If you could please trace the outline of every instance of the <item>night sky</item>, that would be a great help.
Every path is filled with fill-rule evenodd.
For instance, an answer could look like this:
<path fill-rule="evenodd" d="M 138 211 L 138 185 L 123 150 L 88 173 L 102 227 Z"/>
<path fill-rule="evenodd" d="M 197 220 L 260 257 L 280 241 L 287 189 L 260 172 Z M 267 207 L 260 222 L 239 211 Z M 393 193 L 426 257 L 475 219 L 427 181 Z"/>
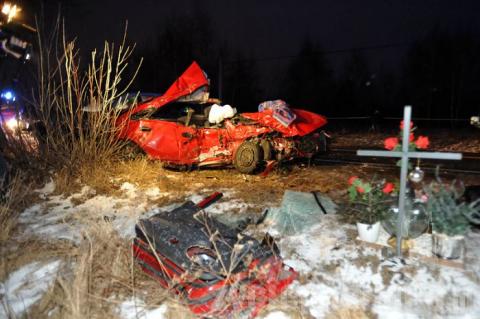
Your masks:
<path fill-rule="evenodd" d="M 23 13 L 25 18 L 32 17 L 32 11 L 38 11 L 39 4 L 43 3 L 49 12 L 56 12 L 59 4 L 62 8 L 62 14 L 66 19 L 67 30 L 72 38 L 76 37 L 84 50 L 101 47 L 104 40 L 119 41 L 123 32 L 126 20 L 129 24 L 129 39 L 141 47 L 155 42 L 155 38 L 168 18 L 194 13 L 203 14 L 209 18 L 220 46 L 226 44 L 231 48 L 255 59 L 294 55 L 298 53 L 300 44 L 308 37 L 326 51 L 368 47 L 383 45 L 393 45 L 386 49 L 368 50 L 369 59 L 378 65 L 388 65 L 394 70 L 398 68 L 406 48 L 409 44 L 422 38 L 435 28 L 450 31 L 472 31 L 480 33 L 480 1 L 470 0 L 449 1 L 445 0 L 406 0 L 402 1 L 388 0 L 372 0 L 368 1 L 348 0 L 301 1 L 271 0 L 216 1 L 210 0 L 197 1 L 191 0 L 139 0 L 135 1 L 119 0 L 63 0 L 18 0 L 17 2 L 26 7 Z M 342 54 L 336 53 L 329 58 L 335 63 L 336 58 L 342 59 Z"/>
<path fill-rule="evenodd" d="M 346 1 L 335 0 L 321 1 L 250 0 L 236 1 L 231 0 L 219 1 L 164 0 L 160 1 L 148 0 L 129 1 L 121 0 L 93 1 L 78 0 L 65 2 L 68 30 L 77 35 L 84 46 L 100 46 L 103 40 L 121 36 L 125 20 L 129 20 L 129 38 L 141 45 L 152 40 L 166 18 L 186 12 L 198 11 L 207 13 L 210 17 L 216 33 L 220 39 L 256 58 L 289 55 L 295 54 L 298 50 L 299 45 L 308 35 L 325 50 L 343 49 L 388 44 L 408 43 L 423 37 L 435 27 L 451 30 L 480 30 L 480 1 L 447 1 L 443 0 L 417 1 L 412 0 L 398 1 L 379 0 L 361 1 L 356 0 Z M 399 57 L 398 48 L 394 48 L 381 53 L 379 57 L 387 59 L 386 64 Z"/>

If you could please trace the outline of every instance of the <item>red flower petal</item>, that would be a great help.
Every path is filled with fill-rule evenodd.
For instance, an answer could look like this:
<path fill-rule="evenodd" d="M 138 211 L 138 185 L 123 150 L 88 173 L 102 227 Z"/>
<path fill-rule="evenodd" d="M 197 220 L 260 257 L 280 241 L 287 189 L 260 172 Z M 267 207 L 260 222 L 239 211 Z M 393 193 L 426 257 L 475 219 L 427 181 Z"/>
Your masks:
<path fill-rule="evenodd" d="M 396 137 L 391 137 L 386 139 L 385 138 L 384 145 L 385 149 L 389 150 L 393 150 L 398 144 L 398 138 Z"/>
<path fill-rule="evenodd" d="M 348 184 L 350 185 L 354 185 L 353 184 L 358 178 L 358 176 L 351 176 L 348 180 Z"/>
<path fill-rule="evenodd" d="M 419 136 L 417 140 L 415 142 L 417 148 L 420 149 L 425 149 L 429 147 L 429 138 L 425 136 Z"/>
<path fill-rule="evenodd" d="M 386 183 L 382 191 L 384 192 L 382 193 L 389 194 L 393 191 L 395 187 L 393 183 Z"/>

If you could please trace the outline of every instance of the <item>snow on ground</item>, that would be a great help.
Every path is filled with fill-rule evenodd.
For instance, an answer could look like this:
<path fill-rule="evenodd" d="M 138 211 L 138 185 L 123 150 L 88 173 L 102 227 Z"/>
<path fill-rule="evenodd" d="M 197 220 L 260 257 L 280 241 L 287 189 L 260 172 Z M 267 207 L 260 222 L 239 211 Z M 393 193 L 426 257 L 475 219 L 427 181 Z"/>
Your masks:
<path fill-rule="evenodd" d="M 405 265 L 391 260 L 384 260 L 379 250 L 364 246 L 354 240 L 356 231 L 354 226 L 339 223 L 336 215 L 325 215 L 320 222 L 301 234 L 286 236 L 266 225 L 265 229 L 275 236 L 286 264 L 293 267 L 299 273 L 299 277 L 279 299 L 282 304 L 294 304 L 292 311 L 301 311 L 317 318 L 322 318 L 337 308 L 348 307 L 367 309 L 380 318 L 477 318 L 480 311 L 479 280 L 471 273 L 458 269 L 425 264 L 414 258 L 408 258 Z M 130 183 L 123 183 L 120 188 L 124 193 L 117 196 L 98 195 L 87 185 L 78 193 L 70 196 L 52 195 L 55 186 L 52 181 L 38 192 L 43 201 L 25 210 L 20 217 L 20 224 L 26 228 L 23 234 L 33 234 L 42 238 L 80 241 L 86 215 L 92 219 L 108 219 L 123 238 L 131 238 L 134 234 L 134 226 L 138 218 L 150 216 L 156 213 L 172 209 L 182 203 L 178 202 L 165 207 L 152 206 L 148 200 L 170 195 L 157 188 L 142 191 Z M 247 215 L 252 206 L 239 199 L 234 190 L 223 190 L 224 198 L 207 209 L 213 216 L 230 220 Z M 169 308 L 165 305 L 151 309 L 140 299 L 129 298 L 117 309 L 121 318 L 164 318 Z M 34 278 L 51 278 L 43 274 L 55 273 L 59 263 L 35 270 L 41 265 L 34 263 L 11 274 L 1 288 L 3 294 L 23 285 L 18 278 L 29 272 Z M 16 310 L 24 309 L 36 302 L 48 285 L 46 279 L 37 288 L 17 297 L 9 297 Z M 273 302 L 264 318 L 289 318 L 287 314 L 275 308 Z M 187 198 L 197 203 L 211 192 L 204 190 L 202 195 L 192 194 Z M 419 252 L 428 251 L 428 240 L 422 239 L 416 247 Z M 271 207 L 273 203 L 260 203 L 260 211 Z"/>
<path fill-rule="evenodd" d="M 134 236 L 134 226 L 139 216 L 149 216 L 159 212 L 156 208 L 148 210 L 148 200 L 170 195 L 166 193 L 161 193 L 158 188 L 152 188 L 145 191 L 140 190 L 133 184 L 126 182 L 121 185 L 120 189 L 124 192 L 124 196 L 114 196 L 96 195 L 95 190 L 86 185 L 79 192 L 66 197 L 62 195 L 50 195 L 56 186 L 51 181 L 44 188 L 35 190 L 44 201 L 28 208 L 19 216 L 19 223 L 25 227 L 26 231 L 21 234 L 35 234 L 41 238 L 56 239 L 65 239 L 78 243 L 82 237 L 82 232 L 85 227 L 83 223 L 87 220 L 95 221 L 100 218 L 111 221 L 113 226 L 123 238 L 130 238 Z"/>
<path fill-rule="evenodd" d="M 166 318 L 166 313 L 168 309 L 167 305 L 160 305 L 159 307 L 151 309 L 147 309 L 145 303 L 140 299 L 136 298 L 132 298 L 121 303 L 119 307 L 119 314 L 121 318 L 126 319 L 162 319 Z"/>
<path fill-rule="evenodd" d="M 53 180 L 51 178 L 43 187 L 34 191 L 34 192 L 39 193 L 39 196 L 44 199 L 48 197 L 46 196 L 50 194 L 55 190 L 55 184 Z"/>
<path fill-rule="evenodd" d="M 290 292 L 297 294 L 303 301 L 303 305 L 314 318 L 322 318 L 332 310 L 332 305 L 344 307 L 360 307 L 365 308 L 370 305 L 372 312 L 383 318 L 391 318 L 394 313 L 401 314 L 400 318 L 446 318 L 477 318 L 480 313 L 480 299 L 478 295 L 480 283 L 466 272 L 453 268 L 422 264 L 414 258 L 407 259 L 405 265 L 382 259 L 381 252 L 352 242 L 345 235 L 349 228 L 354 230 L 352 226 L 338 224 L 334 216 L 326 216 L 323 222 L 313 227 L 306 233 L 281 239 L 279 245 L 287 264 L 294 267 L 301 275 L 312 278 L 303 284 L 297 283 L 289 287 Z"/>
<path fill-rule="evenodd" d="M 275 311 L 266 315 L 263 319 L 290 319 L 290 317 L 283 312 L 281 311 Z"/>
<path fill-rule="evenodd" d="M 0 318 L 15 317 L 20 317 L 22 313 L 26 311 L 32 305 L 37 302 L 52 285 L 56 277 L 60 264 L 59 259 L 48 263 L 33 262 L 22 267 L 11 273 L 5 281 L 0 284 L 0 294 L 2 297 L 2 302 L 0 308 Z"/>

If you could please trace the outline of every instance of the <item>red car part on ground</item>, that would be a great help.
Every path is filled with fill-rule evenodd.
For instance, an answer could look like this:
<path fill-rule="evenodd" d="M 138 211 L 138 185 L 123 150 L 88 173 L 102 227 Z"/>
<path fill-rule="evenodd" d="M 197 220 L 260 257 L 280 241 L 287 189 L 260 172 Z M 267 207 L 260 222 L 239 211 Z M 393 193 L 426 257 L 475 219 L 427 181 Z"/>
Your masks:
<path fill-rule="evenodd" d="M 326 136 L 317 130 L 328 122 L 325 117 L 305 110 L 292 109 L 298 118 L 287 128 L 274 118 L 271 110 L 253 113 L 244 113 L 233 118 L 224 120 L 222 124 L 213 126 L 208 121 L 208 77 L 195 61 L 172 85 L 164 94 L 138 105 L 118 118 L 117 125 L 120 129 L 119 138 L 135 143 L 150 157 L 175 165 L 197 166 L 234 164 L 242 173 L 253 173 L 264 161 L 290 159 L 297 157 L 307 157 L 326 149 Z M 182 109 L 187 109 L 187 116 L 179 116 Z"/>
<path fill-rule="evenodd" d="M 133 251 L 135 259 L 144 272 L 156 279 L 163 287 L 179 295 L 194 314 L 211 317 L 229 317 L 240 314 L 254 318 L 268 302 L 282 293 L 297 276 L 293 269 L 283 264 L 273 240 L 269 236 L 267 241 L 260 243 L 254 239 L 212 219 L 203 219 L 197 216 L 205 208 L 221 197 L 222 193 L 215 193 L 196 205 L 190 201 L 171 211 L 160 213 L 144 220 L 140 220 L 136 227 L 136 237 L 133 243 Z M 221 235 L 221 237 L 212 236 L 210 232 Z"/>

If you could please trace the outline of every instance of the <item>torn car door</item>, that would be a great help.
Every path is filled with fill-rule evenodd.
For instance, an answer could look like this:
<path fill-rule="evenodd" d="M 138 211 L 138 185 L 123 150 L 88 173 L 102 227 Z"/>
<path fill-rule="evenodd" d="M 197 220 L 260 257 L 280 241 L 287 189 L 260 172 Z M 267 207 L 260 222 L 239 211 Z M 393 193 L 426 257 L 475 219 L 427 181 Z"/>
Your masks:
<path fill-rule="evenodd" d="M 174 122 L 160 121 L 149 119 L 143 119 L 138 121 L 138 127 L 135 132 L 133 138 L 131 137 L 151 158 L 155 158 L 167 161 L 178 161 L 179 157 L 179 145 L 177 135 L 176 133 L 178 124 Z"/>
<path fill-rule="evenodd" d="M 197 162 L 200 151 L 199 146 L 199 140 L 198 131 L 195 127 L 185 126 L 181 124 L 177 124 L 177 134 L 176 134 L 178 142 L 178 157 L 177 161 L 182 164 L 189 165 L 193 164 Z"/>

